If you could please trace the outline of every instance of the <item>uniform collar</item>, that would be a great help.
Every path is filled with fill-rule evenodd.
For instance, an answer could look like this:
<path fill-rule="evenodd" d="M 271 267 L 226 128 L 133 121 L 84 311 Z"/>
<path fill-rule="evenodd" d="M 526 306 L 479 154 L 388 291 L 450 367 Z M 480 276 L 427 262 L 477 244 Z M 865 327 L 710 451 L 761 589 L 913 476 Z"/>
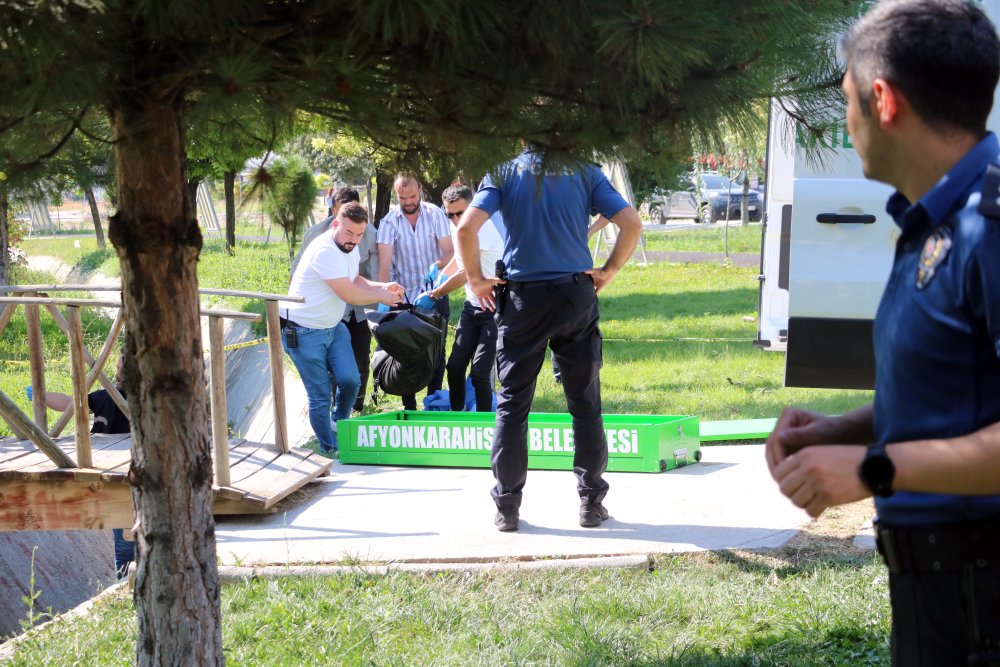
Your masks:
<path fill-rule="evenodd" d="M 926 218 L 931 224 L 936 225 L 946 220 L 967 198 L 969 191 L 979 179 L 987 166 L 995 161 L 1000 150 L 1000 143 L 994 133 L 989 132 L 942 177 L 935 186 L 922 197 L 915 205 L 911 205 L 902 193 L 897 191 L 888 200 L 886 210 L 893 218 L 898 226 L 905 229 L 909 222 L 917 218 Z"/>

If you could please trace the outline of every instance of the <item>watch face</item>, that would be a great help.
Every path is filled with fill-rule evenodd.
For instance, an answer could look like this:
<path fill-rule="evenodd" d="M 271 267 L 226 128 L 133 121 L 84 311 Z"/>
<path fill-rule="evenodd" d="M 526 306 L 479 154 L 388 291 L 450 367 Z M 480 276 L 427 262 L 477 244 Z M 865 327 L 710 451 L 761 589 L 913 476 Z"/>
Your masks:
<path fill-rule="evenodd" d="M 892 484 L 895 472 L 894 463 L 882 452 L 869 454 L 863 462 L 860 470 L 862 479 L 874 494 L 882 497 L 886 497 L 892 494 Z"/>

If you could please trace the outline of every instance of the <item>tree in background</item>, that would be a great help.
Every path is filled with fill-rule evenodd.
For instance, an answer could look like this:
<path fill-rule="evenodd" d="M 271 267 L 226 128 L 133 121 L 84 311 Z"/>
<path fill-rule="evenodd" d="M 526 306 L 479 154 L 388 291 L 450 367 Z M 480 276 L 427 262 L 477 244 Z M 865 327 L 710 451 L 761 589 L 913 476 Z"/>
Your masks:
<path fill-rule="evenodd" d="M 263 165 L 254 173 L 254 187 L 262 199 L 264 208 L 273 224 L 277 224 L 282 229 L 288 249 L 290 264 L 293 259 L 298 245 L 299 234 L 310 214 L 317 195 L 317 189 L 310 166 L 299 156 L 281 157 L 270 166 Z"/>
<path fill-rule="evenodd" d="M 44 179 L 57 194 L 71 182 L 81 189 L 88 203 L 98 246 L 102 250 L 107 246 L 95 192 L 98 188 L 107 191 L 114 178 L 114 160 L 107 118 L 103 113 L 92 111 L 81 124 L 81 128 L 70 139 L 63 150 L 46 163 L 44 170 Z"/>
<path fill-rule="evenodd" d="M 58 152 L 80 130 L 81 119 L 94 109 L 107 110 L 113 139 L 119 208 L 109 223 L 109 236 L 119 257 L 130 360 L 124 372 L 135 440 L 130 476 L 137 515 L 138 561 L 135 588 L 138 623 L 138 665 L 217 665 L 223 662 L 212 496 L 212 462 L 206 407 L 196 268 L 202 241 L 188 184 L 186 137 L 193 106 L 217 113 L 255 105 L 263 113 L 315 112 L 392 150 L 458 156 L 464 173 L 481 173 L 507 156 L 520 138 L 545 151 L 549 163 L 605 155 L 661 161 L 690 137 L 751 114 L 751 100 L 803 90 L 835 91 L 839 75 L 825 36 L 858 10 L 857 2 L 745 0 L 739 3 L 698 0 L 568 0 L 561 2 L 466 0 L 420 3 L 391 0 L 303 0 L 292 3 L 257 0 L 135 2 L 124 0 L 55 0 L 0 4 L 0 171 L 17 175 Z M 23 132 L 40 117 L 46 119 L 45 132 Z M 30 136 L 33 140 L 9 142 L 8 135 Z"/>
<path fill-rule="evenodd" d="M 202 180 L 209 179 L 222 180 L 225 204 L 225 237 L 226 249 L 231 255 L 235 253 L 236 235 L 236 207 L 235 186 L 236 178 L 250 159 L 271 152 L 291 135 L 294 125 L 294 114 L 264 116 L 259 110 L 262 105 L 258 102 L 241 108 L 237 107 L 219 109 L 198 105 L 194 106 L 190 114 L 192 128 L 188 135 L 188 166 L 189 180 Z"/>

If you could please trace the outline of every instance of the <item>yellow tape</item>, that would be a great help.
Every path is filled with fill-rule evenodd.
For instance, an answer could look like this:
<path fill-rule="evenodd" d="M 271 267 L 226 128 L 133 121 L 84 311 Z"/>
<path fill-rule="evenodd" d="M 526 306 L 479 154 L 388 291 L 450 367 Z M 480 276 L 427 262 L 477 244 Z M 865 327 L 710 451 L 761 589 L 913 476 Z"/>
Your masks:
<path fill-rule="evenodd" d="M 255 340 L 239 343 L 228 345 L 223 348 L 225 351 L 229 351 L 237 349 L 249 347 L 262 344 L 267 342 L 268 338 L 261 338 Z"/>

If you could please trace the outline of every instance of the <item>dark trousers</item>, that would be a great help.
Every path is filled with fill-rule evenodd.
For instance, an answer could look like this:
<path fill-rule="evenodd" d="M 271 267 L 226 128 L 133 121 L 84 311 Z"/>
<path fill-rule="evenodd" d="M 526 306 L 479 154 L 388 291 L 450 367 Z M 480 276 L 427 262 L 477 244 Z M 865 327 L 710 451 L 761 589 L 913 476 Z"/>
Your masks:
<path fill-rule="evenodd" d="M 491 493 L 498 508 L 504 511 L 519 508 L 527 473 L 527 420 L 534 394 L 537 376 L 542 366 L 547 345 L 551 348 L 560 366 L 574 437 L 574 468 L 579 496 L 593 502 L 602 501 L 609 487 L 603 476 L 609 458 L 602 417 L 599 373 L 602 365 L 602 348 L 597 297 L 592 279 L 585 274 L 577 274 L 552 281 L 539 283 L 510 283 L 497 314 L 499 386 L 495 436 L 492 448 L 492 468 L 497 482 Z"/>
<path fill-rule="evenodd" d="M 879 549 L 890 571 L 889 584 L 892 613 L 892 664 L 896 667 L 935 667 L 939 665 L 966 665 L 1000 667 L 1000 523 L 996 519 L 985 523 L 899 529 L 876 526 Z"/>
<path fill-rule="evenodd" d="M 465 377 L 471 360 L 471 371 L 470 375 L 475 393 L 477 412 L 492 412 L 493 391 L 492 370 L 496 360 L 497 342 L 497 328 L 492 312 L 480 309 L 467 300 L 463 307 L 450 356 L 447 363 L 447 373 L 451 411 L 461 411 L 465 409 L 466 392 Z"/>
<path fill-rule="evenodd" d="M 439 354 L 438 360 L 435 366 L 433 374 L 427 389 L 427 394 L 429 395 L 442 388 L 446 365 L 445 355 L 447 335 L 442 338 L 442 343 Z M 444 297 L 435 302 L 434 310 L 442 315 L 447 323 L 450 318 L 450 306 L 448 298 Z M 417 406 L 415 394 L 401 395 L 404 410 L 416 410 Z"/>
<path fill-rule="evenodd" d="M 352 309 L 344 321 L 350 334 L 351 346 L 360 376 L 360 382 L 358 394 L 354 404 L 353 409 L 360 412 L 363 408 L 364 402 L 364 397 L 370 372 L 370 365 L 372 333 L 365 318 L 358 319 Z"/>

